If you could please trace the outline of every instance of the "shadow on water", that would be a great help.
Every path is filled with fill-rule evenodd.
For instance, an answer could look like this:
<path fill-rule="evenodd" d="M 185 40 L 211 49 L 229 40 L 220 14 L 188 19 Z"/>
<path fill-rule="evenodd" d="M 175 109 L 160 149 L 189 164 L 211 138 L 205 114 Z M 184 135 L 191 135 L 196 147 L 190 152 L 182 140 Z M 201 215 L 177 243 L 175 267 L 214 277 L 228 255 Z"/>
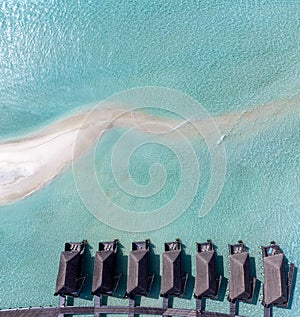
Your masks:
<path fill-rule="evenodd" d="M 255 288 L 253 292 L 253 296 L 252 303 L 250 304 L 256 305 L 258 301 L 260 288 L 261 286 L 261 281 L 257 279 L 256 270 L 256 265 L 255 258 L 253 257 L 249 257 L 250 269 L 250 275 L 252 279 L 255 278 L 256 278 L 256 283 Z"/>
<path fill-rule="evenodd" d="M 101 300 L 101 305 L 107 306 L 108 304 L 108 300 L 109 296 L 106 296 L 102 295 Z M 106 315 L 107 314 L 102 314 L 102 317 Z"/>
<path fill-rule="evenodd" d="M 93 296 L 91 295 L 92 287 L 93 274 L 94 264 L 94 258 L 91 254 L 91 250 L 92 248 L 87 242 L 86 247 L 86 249 L 84 254 L 83 265 L 83 275 L 87 277 L 86 278 L 82 291 L 80 295 L 80 298 L 91 301 L 93 300 Z"/>
<path fill-rule="evenodd" d="M 126 280 L 128 265 L 128 256 L 124 254 L 124 247 L 119 241 L 118 244 L 118 248 L 116 256 L 117 267 L 116 268 L 116 275 L 120 275 L 120 278 L 118 286 L 114 295 L 115 297 L 120 298 L 124 298 L 124 297 L 126 290 Z"/>
<path fill-rule="evenodd" d="M 291 282 L 289 298 L 289 303 L 286 309 L 291 309 L 294 297 L 294 293 L 296 285 L 296 281 L 298 273 L 298 269 L 295 265 L 294 268 L 294 270 L 293 277 Z M 284 267 L 286 274 L 286 278 L 289 279 L 290 269 L 290 264 L 286 256 L 284 256 Z M 284 254 L 283 250 L 284 249 L 280 248 L 280 251 Z"/>
<path fill-rule="evenodd" d="M 214 248 L 216 252 L 216 269 L 218 276 L 222 276 L 222 279 L 219 291 L 218 296 L 216 300 L 219 301 L 224 301 L 226 293 L 228 283 L 228 279 L 224 277 L 224 257 L 220 255 L 217 255 L 217 248 L 214 244 Z"/>
<path fill-rule="evenodd" d="M 158 299 L 160 294 L 161 275 L 160 274 L 160 258 L 159 254 L 155 254 L 153 250 L 155 246 L 151 241 L 149 245 L 150 252 L 149 256 L 150 260 L 149 261 L 150 266 L 150 270 L 149 274 L 150 276 L 154 274 L 154 278 L 149 295 L 148 297 L 151 298 Z"/>
<path fill-rule="evenodd" d="M 66 305 L 69 306 L 74 306 L 74 298 L 72 297 L 67 296 L 66 301 Z"/>
<path fill-rule="evenodd" d="M 168 307 L 172 308 L 173 307 L 174 297 L 169 297 L 167 301 L 168 303 Z"/>
<path fill-rule="evenodd" d="M 196 277 L 192 276 L 192 262 L 191 255 L 186 254 L 185 249 L 187 248 L 186 247 L 183 243 L 181 244 L 182 248 L 182 271 L 185 278 L 186 273 L 187 274 L 188 274 L 185 291 L 182 297 L 182 298 L 187 299 L 191 299 L 193 295 L 194 288 L 195 278 Z"/>
<path fill-rule="evenodd" d="M 287 308 L 290 309 L 291 309 L 293 300 L 294 298 L 294 294 L 296 285 L 296 281 L 298 273 L 298 267 L 295 266 L 294 269 L 294 274 L 291 286 L 290 293 L 290 299 L 289 304 Z"/>

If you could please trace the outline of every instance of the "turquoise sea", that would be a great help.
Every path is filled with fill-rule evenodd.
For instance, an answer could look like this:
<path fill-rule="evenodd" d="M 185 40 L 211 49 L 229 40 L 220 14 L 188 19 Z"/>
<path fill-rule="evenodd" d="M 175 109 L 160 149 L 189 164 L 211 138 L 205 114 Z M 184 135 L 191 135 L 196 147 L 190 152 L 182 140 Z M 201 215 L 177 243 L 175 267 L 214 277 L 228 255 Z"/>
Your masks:
<path fill-rule="evenodd" d="M 282 107 L 287 107 L 285 101 L 300 95 L 300 1 L 294 1 L 124 1 L 50 1 L 0 0 L 0 140 L 18 138 L 126 89 L 147 86 L 162 86 L 180 91 L 196 99 L 213 117 L 243 111 L 267 102 L 282 102 Z M 282 248 L 289 260 L 300 266 L 300 103 L 283 116 L 269 121 L 255 132 L 238 131 L 224 139 L 227 171 L 221 195 L 211 211 L 203 218 L 198 218 L 198 212 L 209 184 L 210 163 L 208 149 L 203 140 L 191 139 L 198 155 L 200 183 L 197 193 L 189 207 L 181 216 L 167 226 L 145 233 L 131 232 L 115 229 L 101 222 L 91 214 L 81 200 L 75 183 L 72 168 L 68 169 L 43 189 L 22 200 L 0 207 L 0 236 L 1 240 L 0 273 L 0 308 L 48 305 L 57 305 L 57 299 L 53 296 L 60 252 L 66 241 L 88 240 L 92 257 L 96 251 L 98 242 L 118 238 L 123 247 L 122 252 L 127 256 L 132 241 L 150 238 L 155 255 L 161 254 L 164 242 L 180 237 L 185 247 L 185 268 L 191 274 L 185 299 L 174 299 L 174 307 L 195 307 L 195 301 L 191 299 L 195 269 L 195 243 L 211 239 L 216 245 L 218 254 L 223 256 L 225 278 L 229 278 L 227 255 L 227 244 L 242 239 L 249 248 L 250 256 L 254 256 L 257 278 L 263 282 L 260 246 L 275 240 Z M 147 198 L 128 195 L 117 187 L 110 167 L 112 151 L 123 129 L 111 129 L 98 143 L 95 159 L 96 174 L 115 203 L 128 210 L 145 212 L 166 204 L 176 193 L 182 180 L 180 163 L 173 152 L 160 144 L 150 143 L 136 149 L 127 168 L 138 185 L 146 185 L 151 181 L 150 169 L 155 162 L 164 165 L 167 173 L 165 186 L 158 194 Z M 300 283 L 297 277 L 291 310 L 274 308 L 274 317 L 298 317 L 300 313 Z M 263 316 L 263 306 L 259 302 L 255 305 L 240 304 L 240 315 Z M 227 299 L 221 302 L 206 301 L 208 310 L 229 311 Z M 75 300 L 75 304 L 92 305 L 88 282 L 82 298 Z M 161 306 L 161 299 L 142 298 L 142 304 Z M 153 297 L 158 296 L 159 278 L 153 288 Z M 158 257 L 153 257 L 154 270 L 159 271 Z M 142 138 L 144 134 L 134 131 L 133 140 Z M 118 295 L 125 291 L 123 278 Z M 109 302 L 125 303 L 123 299 L 113 299 Z M 121 271 L 126 272 L 125 258 Z M 181 146 L 178 142 L 175 146 L 180 152 Z M 91 276 L 91 262 L 87 268 Z M 120 222 L 129 221 L 120 217 Z"/>

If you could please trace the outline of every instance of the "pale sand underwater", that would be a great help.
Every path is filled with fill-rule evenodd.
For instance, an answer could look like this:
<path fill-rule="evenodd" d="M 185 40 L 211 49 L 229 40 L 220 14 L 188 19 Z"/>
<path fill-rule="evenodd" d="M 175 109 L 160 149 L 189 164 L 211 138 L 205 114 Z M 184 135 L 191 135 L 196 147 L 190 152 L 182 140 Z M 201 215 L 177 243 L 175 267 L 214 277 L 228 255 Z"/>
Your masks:
<path fill-rule="evenodd" d="M 187 120 L 181 121 L 173 119 L 154 116 L 149 114 L 124 108 L 122 106 L 114 107 L 102 104 L 101 108 L 94 108 L 91 115 L 87 110 L 56 122 L 32 134 L 22 138 L 0 143 L 0 204 L 8 204 L 23 198 L 40 189 L 58 175 L 75 160 L 86 152 L 101 136 L 106 131 L 113 128 L 127 128 L 136 127 L 146 133 L 152 133 L 169 137 L 177 137 L 172 131 L 176 130 L 188 137 L 199 136 L 199 129 L 209 135 L 211 127 L 211 118 L 199 120 Z M 216 146 L 229 137 L 261 133 L 267 126 L 272 125 L 289 114 L 299 115 L 300 96 L 288 100 L 272 102 L 240 112 L 222 115 L 212 118 L 220 133 L 220 138 L 214 140 Z M 80 140 L 77 138 L 80 133 Z"/>

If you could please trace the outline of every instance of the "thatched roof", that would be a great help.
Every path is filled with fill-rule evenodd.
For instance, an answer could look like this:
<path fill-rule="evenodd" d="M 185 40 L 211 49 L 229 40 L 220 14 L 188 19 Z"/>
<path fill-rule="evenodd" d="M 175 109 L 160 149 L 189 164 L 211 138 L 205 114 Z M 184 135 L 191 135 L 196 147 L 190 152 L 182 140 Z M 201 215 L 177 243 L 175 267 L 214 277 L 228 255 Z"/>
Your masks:
<path fill-rule="evenodd" d="M 230 270 L 229 293 L 229 297 L 231 301 L 240 300 L 246 300 L 251 298 L 251 287 L 250 270 L 249 255 L 246 251 L 241 253 L 232 254 L 229 256 L 230 262 Z"/>
<path fill-rule="evenodd" d="M 134 250 L 130 252 L 129 257 L 128 269 L 127 284 L 126 295 L 146 295 L 148 291 L 148 265 L 149 261 L 148 259 L 149 253 L 149 249 L 141 249 L 139 250 Z"/>
<path fill-rule="evenodd" d="M 282 305 L 287 303 L 288 294 L 287 293 L 287 280 L 286 273 L 284 267 L 284 254 L 276 254 L 276 255 L 264 257 L 263 259 L 264 267 L 264 298 L 263 300 L 266 306 L 273 305 Z"/>
<path fill-rule="evenodd" d="M 162 271 L 161 295 L 162 296 L 168 296 L 166 295 L 174 296 L 178 296 L 182 293 L 183 283 L 182 278 L 181 255 L 181 250 L 170 250 L 172 251 L 163 252 L 162 257 L 163 266 Z"/>
<path fill-rule="evenodd" d="M 95 295 L 106 294 L 111 295 L 113 291 L 114 287 L 114 280 L 116 268 L 116 254 L 114 250 L 107 251 L 97 251 L 95 255 L 94 268 L 93 280 L 92 287 L 92 294 Z"/>
<path fill-rule="evenodd" d="M 59 267 L 59 271 L 57 277 L 56 288 L 55 295 L 62 295 L 77 296 L 78 291 L 80 287 L 79 280 L 78 280 L 81 276 L 81 255 L 79 251 L 65 251 L 61 253 Z"/>
<path fill-rule="evenodd" d="M 215 250 L 203 252 L 198 252 L 196 256 L 196 269 L 195 292 L 195 297 L 215 297 L 217 290 L 217 276 L 216 271 L 215 254 Z"/>

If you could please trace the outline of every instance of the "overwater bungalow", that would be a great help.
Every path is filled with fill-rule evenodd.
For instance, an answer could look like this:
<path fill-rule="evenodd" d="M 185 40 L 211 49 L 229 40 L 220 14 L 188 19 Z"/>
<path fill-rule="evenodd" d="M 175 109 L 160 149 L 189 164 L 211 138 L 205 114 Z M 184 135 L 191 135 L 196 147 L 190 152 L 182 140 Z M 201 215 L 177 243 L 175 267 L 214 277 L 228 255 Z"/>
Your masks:
<path fill-rule="evenodd" d="M 228 300 L 231 302 L 241 301 L 246 302 L 252 302 L 253 293 L 254 293 L 255 284 L 256 278 L 251 279 L 250 274 L 250 265 L 249 254 L 246 250 L 244 243 L 240 240 L 239 243 L 232 245 L 228 245 L 229 252 L 230 270 L 229 293 Z"/>
<path fill-rule="evenodd" d="M 68 296 L 74 297 L 78 297 L 82 288 L 85 278 L 82 273 L 83 256 L 85 251 L 85 247 L 87 242 L 85 240 L 81 242 L 71 242 L 65 244 L 65 250 L 61 253 L 58 273 L 57 278 L 55 296 L 59 295 L 63 297 Z"/>
<path fill-rule="evenodd" d="M 116 277 L 116 255 L 117 251 L 118 239 L 110 242 L 99 242 L 99 250 L 95 253 L 94 268 L 92 287 L 92 295 L 98 296 L 105 295 L 112 296 L 116 288 L 118 279 Z"/>
<path fill-rule="evenodd" d="M 129 297 L 130 298 L 136 296 L 136 295 L 141 296 L 147 296 L 149 292 L 151 285 L 151 279 L 149 275 L 149 239 L 141 242 L 132 242 L 132 249 L 129 254 L 128 265 L 127 285 L 125 297 Z"/>
<path fill-rule="evenodd" d="M 273 241 L 269 246 L 262 246 L 262 255 L 264 270 L 263 300 L 262 304 L 267 308 L 271 306 L 288 307 L 289 304 L 290 292 L 292 285 L 294 270 L 294 264 L 292 263 L 290 264 L 289 275 L 287 275 L 285 264 L 285 258 L 279 246 Z"/>
<path fill-rule="evenodd" d="M 182 272 L 182 255 L 181 244 L 178 238 L 175 242 L 171 242 L 165 243 L 164 248 L 165 250 L 162 255 L 162 279 L 160 296 L 164 297 L 173 296 L 177 297 L 181 296 L 184 292 L 187 276 L 184 280 Z"/>
<path fill-rule="evenodd" d="M 198 299 L 204 298 L 208 298 L 215 299 L 217 296 L 218 291 L 221 281 L 221 277 L 218 276 L 216 269 L 216 254 L 211 241 L 209 241 L 202 243 L 197 243 L 196 264 L 196 273 L 195 288 L 194 297 Z"/>

